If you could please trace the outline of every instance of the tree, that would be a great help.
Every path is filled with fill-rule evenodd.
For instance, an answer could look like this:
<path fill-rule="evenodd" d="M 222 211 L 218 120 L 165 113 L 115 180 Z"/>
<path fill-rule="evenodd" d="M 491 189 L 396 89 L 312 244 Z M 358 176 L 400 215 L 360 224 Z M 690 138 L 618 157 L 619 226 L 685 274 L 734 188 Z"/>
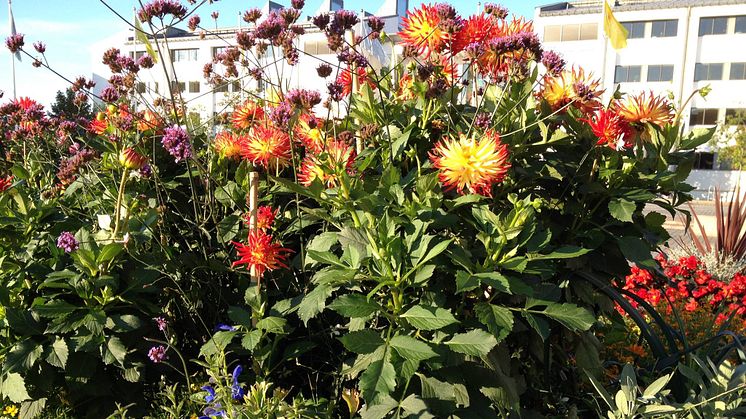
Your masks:
<path fill-rule="evenodd" d="M 57 92 L 55 102 L 51 107 L 51 115 L 60 117 L 64 116 L 65 118 L 72 119 L 79 117 L 90 119 L 94 116 L 89 103 L 85 102 L 79 105 L 75 101 L 75 93 L 71 88 L 67 88 L 65 92 L 59 91 Z"/>

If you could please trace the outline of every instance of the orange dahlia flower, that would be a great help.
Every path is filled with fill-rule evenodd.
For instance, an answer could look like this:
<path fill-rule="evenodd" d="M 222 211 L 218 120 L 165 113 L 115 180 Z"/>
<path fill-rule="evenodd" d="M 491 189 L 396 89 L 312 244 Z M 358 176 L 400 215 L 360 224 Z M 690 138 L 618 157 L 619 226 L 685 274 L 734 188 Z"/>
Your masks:
<path fill-rule="evenodd" d="M 337 140 L 327 142 L 325 149 L 317 155 L 309 154 L 305 157 L 301 165 L 301 169 L 298 175 L 298 181 L 305 186 L 311 185 L 315 179 L 318 179 L 331 188 L 335 187 L 338 182 L 338 176 L 343 172 L 352 173 L 352 167 L 356 154 L 354 148 L 350 145 L 343 141 Z"/>
<path fill-rule="evenodd" d="M 142 112 L 138 119 L 137 127 L 138 131 L 142 132 L 150 130 L 159 131 L 163 126 L 163 122 L 158 114 L 150 110 L 146 110 Z"/>
<path fill-rule="evenodd" d="M 427 58 L 433 53 L 441 53 L 453 42 L 454 36 L 446 31 L 442 26 L 442 20 L 435 5 L 424 5 L 409 12 L 402 20 L 402 28 L 399 34 L 403 45 L 412 47 L 421 55 Z"/>
<path fill-rule="evenodd" d="M 255 102 L 250 100 L 248 100 L 234 110 L 231 120 L 233 127 L 237 130 L 244 130 L 250 128 L 255 122 L 264 118 L 264 109 Z"/>
<path fill-rule="evenodd" d="M 240 157 L 241 151 L 241 145 L 244 140 L 244 138 L 237 134 L 227 131 L 220 131 L 215 137 L 213 141 L 213 146 L 215 150 L 221 158 L 234 159 Z"/>
<path fill-rule="evenodd" d="M 120 152 L 119 159 L 120 165 L 125 168 L 131 170 L 139 170 L 146 164 L 148 159 L 144 156 L 132 148 L 126 148 Z"/>
<path fill-rule="evenodd" d="M 483 13 L 479 14 L 473 15 L 466 20 L 462 29 L 457 33 L 453 43 L 453 52 L 457 53 L 462 51 L 471 43 L 483 44 L 495 37 L 504 35 L 503 26 L 498 23 L 499 21 L 496 17 Z"/>
<path fill-rule="evenodd" d="M 295 133 L 300 143 L 310 151 L 314 153 L 320 153 L 324 146 L 325 134 L 323 130 L 324 124 L 324 120 L 308 114 L 302 114 L 295 127 Z"/>
<path fill-rule="evenodd" d="M 631 123 L 636 123 L 640 124 L 649 123 L 657 125 L 661 127 L 671 122 L 673 118 L 673 110 L 671 105 L 665 97 L 657 96 L 652 92 L 642 92 L 636 95 L 627 95 L 623 100 L 616 102 L 616 107 L 620 117 Z"/>
<path fill-rule="evenodd" d="M 281 247 L 281 243 L 273 242 L 273 237 L 262 230 L 254 230 L 249 233 L 246 245 L 238 242 L 232 242 L 238 253 L 239 259 L 232 264 L 233 267 L 245 264 L 248 269 L 253 269 L 257 276 L 261 278 L 265 271 L 270 271 L 281 268 L 287 268 L 286 261 L 292 250 Z"/>
<path fill-rule="evenodd" d="M 343 87 L 342 96 L 349 96 L 352 92 L 353 88 L 352 71 L 348 68 L 344 68 L 339 74 L 336 81 L 339 84 Z M 357 82 L 358 92 L 362 87 L 366 82 L 371 89 L 375 89 L 375 84 L 369 77 L 364 67 L 357 67 L 356 71 L 357 75 Z"/>
<path fill-rule="evenodd" d="M 467 191 L 485 196 L 491 196 L 492 186 L 503 181 L 510 166 L 508 159 L 507 145 L 501 143 L 499 135 L 496 131 L 489 130 L 478 138 L 474 136 L 468 137 L 464 133 L 459 134 L 459 138 L 447 137 L 440 141 L 430 153 L 430 159 L 439 171 L 438 177 L 440 181 L 448 191 L 455 189 L 462 195 Z"/>
<path fill-rule="evenodd" d="M 291 156 L 290 139 L 288 134 L 274 127 L 270 126 L 258 125 L 251 130 L 248 134 L 241 142 L 241 156 L 255 164 L 262 166 L 266 169 L 282 167 L 286 166 L 289 161 Z"/>

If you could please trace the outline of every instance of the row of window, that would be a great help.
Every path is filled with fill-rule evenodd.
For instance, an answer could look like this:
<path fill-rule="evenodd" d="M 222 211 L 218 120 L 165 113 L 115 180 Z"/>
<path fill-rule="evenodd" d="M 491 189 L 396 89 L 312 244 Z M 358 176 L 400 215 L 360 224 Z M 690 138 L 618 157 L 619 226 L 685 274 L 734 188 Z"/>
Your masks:
<path fill-rule="evenodd" d="M 720 109 L 714 108 L 692 108 L 690 112 L 689 126 L 702 125 L 716 125 L 719 119 Z M 733 118 L 740 114 L 743 115 L 746 109 L 730 108 L 725 110 L 724 121 L 727 123 Z"/>
<path fill-rule="evenodd" d="M 620 83 L 641 82 L 642 81 L 643 66 L 639 65 L 633 66 L 615 66 L 614 83 Z M 647 68 L 645 81 L 650 82 L 669 82 L 673 80 L 673 65 L 648 65 Z"/>
<path fill-rule="evenodd" d="M 614 83 L 626 83 L 647 81 L 648 82 L 669 82 L 673 80 L 673 65 L 648 65 L 646 73 L 647 76 L 645 80 L 642 79 L 643 69 L 643 65 L 634 65 L 630 66 L 615 66 Z M 736 63 L 696 63 L 695 68 L 694 81 L 710 81 L 723 80 L 724 70 L 725 65 L 729 65 L 729 69 L 727 72 L 729 76 L 727 80 L 746 80 L 746 62 L 738 62 Z"/>
<path fill-rule="evenodd" d="M 736 62 L 732 63 L 696 63 L 694 81 L 717 80 L 723 80 L 726 72 L 724 67 L 729 66 L 728 75 L 728 80 L 746 80 L 746 62 Z"/>
<path fill-rule="evenodd" d="M 200 93 L 201 89 L 201 85 L 200 81 L 181 82 L 171 81 L 171 92 L 175 93 L 179 92 L 182 93 L 186 92 L 188 86 L 188 93 Z M 158 82 L 148 83 L 142 82 L 138 82 L 135 87 L 137 92 L 141 94 L 150 93 L 159 93 L 159 86 Z M 231 83 L 225 83 L 215 87 L 212 92 L 221 92 L 225 93 L 230 92 L 236 93 L 241 91 L 241 85 L 239 81 L 234 81 Z"/>
<path fill-rule="evenodd" d="M 620 22 L 628 30 L 628 39 L 674 37 L 678 35 L 678 20 L 674 19 L 667 20 L 637 21 Z M 549 25 L 544 27 L 544 42 L 559 42 L 583 40 L 596 40 L 598 28 L 597 23 L 583 23 L 585 24 Z M 746 16 L 723 16 L 719 17 L 706 17 L 700 18 L 698 36 L 725 34 L 731 34 L 746 33 Z"/>

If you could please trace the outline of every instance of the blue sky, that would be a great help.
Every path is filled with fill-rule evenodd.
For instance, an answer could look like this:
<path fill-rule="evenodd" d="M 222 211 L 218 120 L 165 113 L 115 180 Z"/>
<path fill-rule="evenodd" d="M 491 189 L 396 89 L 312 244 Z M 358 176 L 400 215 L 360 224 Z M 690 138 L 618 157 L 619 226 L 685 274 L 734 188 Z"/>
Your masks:
<path fill-rule="evenodd" d="M 71 79 L 81 75 L 90 77 L 94 62 L 99 62 L 101 58 L 98 54 L 126 34 L 127 26 L 98 0 L 12 0 L 13 12 L 17 31 L 24 34 L 28 52 L 33 51 L 33 41 L 43 41 L 47 46 L 46 56 L 51 67 Z M 22 62 L 16 62 L 16 83 L 18 96 L 28 96 L 47 104 L 51 103 L 57 90 L 64 90 L 69 84 L 42 68 L 33 68 L 29 57 L 24 57 Z M 218 26 L 237 26 L 238 14 L 251 7 L 263 7 L 265 0 L 221 0 L 211 5 L 205 5 L 198 11 L 204 26 L 213 25 L 210 15 L 214 10 L 219 12 Z M 0 90 L 5 92 L 4 100 L 12 98 L 11 55 L 3 43 L 0 58 Z M 532 18 L 535 6 L 553 2 L 550 0 L 509 0 L 500 2 L 516 14 Z M 129 0 L 106 0 L 110 5 L 124 17 L 132 19 L 134 15 L 133 8 L 138 2 Z M 374 13 L 384 0 L 346 0 L 345 8 L 353 10 L 365 9 Z M 451 2 L 463 16 L 477 12 L 478 0 L 455 0 Z M 3 42 L 9 32 L 7 5 L 0 3 L 0 30 Z M 314 13 L 323 0 L 306 0 L 305 12 Z M 420 0 L 410 0 L 410 9 L 420 4 Z M 278 3 L 288 5 L 290 0 L 274 0 Z"/>

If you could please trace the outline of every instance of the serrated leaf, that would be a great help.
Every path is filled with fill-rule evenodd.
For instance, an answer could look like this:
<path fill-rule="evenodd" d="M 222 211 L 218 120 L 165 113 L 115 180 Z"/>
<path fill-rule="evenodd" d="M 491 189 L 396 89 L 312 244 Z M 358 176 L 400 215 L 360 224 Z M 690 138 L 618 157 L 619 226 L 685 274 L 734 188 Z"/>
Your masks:
<path fill-rule="evenodd" d="M 338 257 L 332 253 L 327 251 L 321 252 L 308 249 L 307 252 L 307 256 L 310 260 L 325 264 L 338 266 L 340 267 L 347 268 L 347 266 L 341 263 Z"/>
<path fill-rule="evenodd" d="M 45 360 L 50 364 L 57 367 L 61 368 L 65 368 L 67 361 L 69 353 L 68 346 L 64 339 L 58 336 L 55 341 L 52 345 L 48 346 L 46 351 L 47 353 Z"/>
<path fill-rule="evenodd" d="M 228 242 L 232 240 L 237 236 L 240 229 L 240 216 L 233 214 L 227 216 L 220 221 L 217 226 L 218 234 L 219 239 L 224 243 Z"/>
<path fill-rule="evenodd" d="M 18 343 L 7 353 L 3 367 L 3 371 L 16 372 L 24 372 L 33 366 L 42 354 L 42 347 L 35 342 L 29 339 L 28 339 Z"/>
<path fill-rule="evenodd" d="M 438 307 L 428 307 L 420 305 L 412 307 L 404 313 L 400 315 L 401 318 L 405 318 L 412 326 L 420 330 L 437 330 L 458 322 L 452 314 L 448 310 Z"/>
<path fill-rule="evenodd" d="M 260 341 L 262 337 L 262 333 L 261 330 L 252 330 L 244 335 L 241 341 L 241 344 L 244 349 L 251 351 L 253 351 L 256 346 Z"/>
<path fill-rule="evenodd" d="M 512 330 L 514 321 L 512 312 L 507 308 L 487 303 L 478 303 L 474 308 L 476 314 L 479 319 L 496 338 L 498 342 L 505 338 Z"/>
<path fill-rule="evenodd" d="M 364 399 L 372 401 L 388 395 L 393 391 L 396 386 L 396 373 L 393 365 L 386 358 L 372 362 L 365 371 L 360 375 L 359 386 Z"/>
<path fill-rule="evenodd" d="M 256 328 L 271 333 L 282 333 L 287 322 L 284 318 L 271 316 L 260 320 L 256 323 Z"/>
<path fill-rule="evenodd" d="M 108 339 L 106 347 L 108 351 L 116 362 L 122 365 L 124 364 L 126 353 L 127 355 L 127 350 L 120 338 L 116 336 L 113 336 Z"/>
<path fill-rule="evenodd" d="M 587 330 L 595 323 L 596 319 L 589 311 L 573 304 L 551 304 L 547 306 L 543 312 L 545 315 L 561 323 L 566 327 L 574 331 L 583 331 Z"/>
<path fill-rule="evenodd" d="M 406 335 L 398 335 L 391 339 L 390 344 L 403 359 L 415 361 L 420 361 L 432 358 L 438 355 L 436 354 L 430 346 L 429 344 Z"/>
<path fill-rule="evenodd" d="M 27 391 L 24 380 L 20 374 L 14 372 L 8 374 L 0 387 L 0 393 L 14 403 L 20 403 L 31 398 Z"/>
<path fill-rule="evenodd" d="M 363 330 L 352 332 L 338 338 L 340 340 L 347 350 L 359 354 L 367 354 L 373 352 L 384 344 L 384 341 L 378 333 L 369 329 L 363 329 Z"/>
<path fill-rule="evenodd" d="M 432 377 L 427 377 L 420 373 L 416 374 L 420 378 L 421 388 L 421 396 L 426 399 L 433 399 L 447 401 L 454 401 L 456 398 L 454 385 L 450 383 L 442 381 Z"/>
<path fill-rule="evenodd" d="M 323 311 L 326 305 L 326 299 L 331 296 L 332 292 L 337 288 L 326 285 L 319 285 L 306 295 L 302 300 L 298 306 L 297 314 L 306 326 L 308 321 L 309 320 Z"/>
<path fill-rule="evenodd" d="M 410 394 L 401 402 L 400 407 L 407 413 L 413 417 L 424 419 L 431 419 L 436 417 L 430 413 L 426 404 L 422 399 L 413 394 Z"/>
<path fill-rule="evenodd" d="M 18 419 L 33 419 L 37 417 L 42 414 L 46 406 L 47 398 L 42 398 L 37 400 L 31 401 L 26 401 L 21 403 L 18 415 Z"/>
<path fill-rule="evenodd" d="M 610 201 L 608 205 L 608 209 L 611 216 L 620 221 L 625 222 L 632 222 L 632 215 L 636 209 L 637 206 L 635 202 L 626 199 L 620 198 L 615 198 Z"/>
<path fill-rule="evenodd" d="M 487 355 L 498 343 L 494 336 L 480 329 L 475 329 L 465 333 L 455 334 L 450 340 L 445 343 L 451 350 L 468 355 L 481 357 Z"/>
<path fill-rule="evenodd" d="M 522 312 L 523 317 L 525 318 L 527 322 L 537 333 L 543 341 L 549 337 L 550 331 L 549 324 L 545 319 L 535 315 L 529 312 Z"/>
<path fill-rule="evenodd" d="M 335 232 L 324 232 L 314 237 L 308 244 L 307 249 L 320 252 L 328 252 L 334 244 L 336 244 L 338 240 L 339 233 Z"/>
<path fill-rule="evenodd" d="M 107 319 L 105 327 L 112 330 L 119 332 L 126 332 L 135 330 L 141 327 L 142 323 L 140 319 L 137 316 L 126 314 L 122 315 L 113 315 L 108 318 Z"/>
<path fill-rule="evenodd" d="M 627 260 L 635 263 L 640 266 L 654 269 L 656 265 L 652 257 L 649 245 L 640 238 L 631 236 L 627 236 L 617 239 L 618 244 L 621 251 Z"/>
<path fill-rule="evenodd" d="M 72 313 L 79 307 L 62 300 L 49 300 L 41 304 L 32 306 L 32 311 L 42 317 L 52 318 Z"/>
<path fill-rule="evenodd" d="M 375 404 L 368 403 L 359 411 L 361 419 L 380 419 L 388 417 L 389 412 L 398 406 L 398 404 L 396 400 L 389 396 L 382 396 L 384 397 L 379 397 Z"/>
<path fill-rule="evenodd" d="M 337 298 L 328 305 L 328 308 L 333 310 L 345 317 L 354 318 L 365 318 L 380 310 L 380 306 L 376 303 L 367 299 L 364 295 L 358 294 L 346 294 Z"/>

